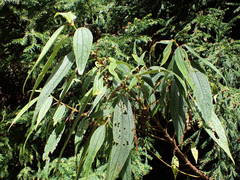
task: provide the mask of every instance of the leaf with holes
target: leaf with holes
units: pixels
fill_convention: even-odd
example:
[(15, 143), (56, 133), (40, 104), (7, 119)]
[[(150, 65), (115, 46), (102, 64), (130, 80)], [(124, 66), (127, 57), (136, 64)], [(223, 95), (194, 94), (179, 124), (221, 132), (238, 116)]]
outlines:
[(113, 144), (110, 155), (108, 168), (106, 178), (108, 180), (113, 180), (117, 178), (127, 160), (129, 156), (129, 154), (133, 146), (133, 140), (134, 120), (131, 105), (129, 101), (127, 99), (123, 98), (118, 103), (115, 108), (114, 112), (113, 121)]

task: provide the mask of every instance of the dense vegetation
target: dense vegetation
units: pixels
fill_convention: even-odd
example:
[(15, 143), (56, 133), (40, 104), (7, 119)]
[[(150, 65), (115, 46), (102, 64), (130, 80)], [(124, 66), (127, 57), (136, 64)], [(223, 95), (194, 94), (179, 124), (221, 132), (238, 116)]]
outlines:
[(154, 0), (89, 0), (0, 0), (0, 57), (1, 61), (0, 68), (0, 179), (112, 179), (142, 179), (163, 177), (163, 179), (240, 179), (240, 123), (239, 119), (240, 113), (239, 103), (240, 99), (240, 33), (240, 3), (224, 0)]

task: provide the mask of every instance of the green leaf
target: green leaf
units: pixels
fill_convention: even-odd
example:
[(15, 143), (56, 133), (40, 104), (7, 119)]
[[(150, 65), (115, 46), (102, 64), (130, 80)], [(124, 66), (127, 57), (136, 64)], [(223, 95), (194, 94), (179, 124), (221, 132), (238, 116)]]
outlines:
[(189, 76), (191, 77), (193, 84), (192, 88), (193, 90), (194, 97), (196, 98), (196, 103), (200, 111), (203, 118), (206, 123), (211, 120), (212, 110), (213, 112), (212, 96), (211, 89), (208, 80), (207, 76), (195, 69), (194, 69), (190, 71)]
[(189, 73), (194, 83), (193, 89), (193, 93), (196, 99), (196, 103), (198, 108), (200, 111), (202, 116), (205, 123), (204, 127), (207, 132), (212, 139), (223, 149), (233, 162), (235, 162), (234, 161), (230, 152), (226, 135), (225, 136), (225, 131), (220, 121), (214, 112), (213, 107), (212, 100), (212, 96), (210, 86), (207, 77), (202, 73), (195, 69)]
[(181, 95), (178, 87), (175, 81), (174, 81), (171, 87), (170, 98), (170, 109), (172, 117), (173, 123), (177, 138), (179, 144), (183, 141), (183, 137), (185, 129), (185, 115), (184, 100), (183, 95)]
[(198, 157), (198, 151), (195, 144), (192, 144), (191, 147), (191, 152), (193, 156), (196, 163), (197, 165)]
[(166, 47), (163, 52), (163, 58), (161, 62), (161, 66), (165, 64), (167, 61), (170, 55), (171, 54), (173, 41), (170, 41)]
[(121, 99), (118, 103), (115, 108), (114, 112), (113, 121), (113, 140), (114, 142), (111, 151), (110, 155), (108, 168), (106, 178), (108, 180), (113, 180), (117, 178), (127, 160), (129, 156), (129, 154), (133, 146), (133, 140), (134, 120), (131, 105), (129, 101), (125, 99)]
[(222, 124), (213, 110), (212, 113), (211, 120), (206, 123), (205, 129), (206, 131), (213, 140), (223, 149), (232, 161), (234, 163), (235, 163), (230, 151), (228, 143), (228, 140), (225, 133), (224, 126), (223, 128)]
[(67, 74), (71, 68), (72, 64), (73, 66), (72, 58), (73, 58), (72, 54), (68, 54), (70, 55), (65, 56), (65, 58), (57, 65), (52, 74), (49, 78), (47, 82), (41, 91), (40, 95), (39, 96), (37, 104), (35, 110), (33, 120), (33, 123), (39, 112), (39, 111), (47, 98), (53, 91), (61, 81)]
[(108, 67), (108, 69), (111, 74), (112, 76), (113, 74), (113, 76), (117, 82), (120, 82), (121, 81), (118, 75), (115, 71), (116, 67), (117, 69), (117, 64), (115, 59), (110, 57), (109, 56), (110, 63)]
[(183, 76), (186, 80), (190, 86), (193, 86), (193, 84), (189, 75), (189, 69), (188, 71), (189, 67), (188, 68), (187, 64), (184, 60), (186, 57), (186, 52), (180, 47), (179, 46), (176, 50), (174, 55), (174, 59), (179, 70), (182, 74)]
[(38, 87), (39, 85), (42, 81), (44, 77), (48, 70), (51, 66), (52, 65), (55, 58), (63, 43), (64, 41), (65, 43), (65, 39), (62, 39), (54, 48), (52, 53), (49, 58), (47, 62), (44, 66), (41, 72), (37, 78), (36, 82), (35, 83), (31, 93), (30, 98), (31, 99), (35, 91)]
[(95, 77), (93, 84), (93, 93), (94, 97), (96, 95), (102, 94), (104, 89), (103, 82), (104, 84), (103, 78), (104, 77), (102, 77), (100, 72), (99, 71)]
[(74, 141), (75, 149), (75, 154), (79, 153), (78, 152), (78, 148), (80, 144), (82, 141), (84, 135), (86, 131), (89, 126), (89, 120), (86, 118), (85, 118), (81, 120), (77, 128)]
[(11, 128), (13, 124), (15, 124), (22, 115), (27, 111), (28, 111), (28, 110), (33, 104), (37, 102), (38, 98), (35, 98), (29, 102), (24, 106), (13, 120), (9, 128), (10, 129)]
[(222, 77), (225, 82), (226, 82), (226, 80), (220, 71), (211, 63), (205, 58), (203, 58), (199, 55), (190, 47), (186, 45), (184, 45), (188, 50), (188, 51), (201, 60), (201, 62), (202, 62), (208, 66), (213, 70), (221, 77)]
[(73, 72), (69, 78), (65, 81), (62, 88), (63, 88), (63, 89), (60, 94), (59, 97), (61, 99), (63, 99), (66, 94), (71, 87), (74, 82), (75, 78), (75, 73)]
[(48, 139), (44, 149), (43, 160), (45, 160), (49, 159), (49, 153), (53, 153), (57, 146), (60, 140), (65, 128), (65, 124), (63, 123), (62, 123), (58, 125), (52, 132)]
[(139, 65), (143, 65), (144, 67), (145, 63), (144, 60), (143, 60), (145, 56), (146, 52), (144, 52), (139, 58), (137, 54), (132, 54), (132, 56), (137, 63)]
[(175, 180), (176, 180), (179, 170), (179, 160), (178, 159), (175, 155), (172, 157), (171, 166), (174, 177)]
[(87, 154), (86, 159), (83, 166), (83, 172), (84, 176), (89, 176), (89, 173), (91, 169), (92, 164), (95, 158), (97, 153), (101, 147), (104, 141), (105, 137), (106, 129), (105, 125), (101, 125), (103, 126), (98, 127), (95, 131), (92, 136), (87, 150)]
[(74, 24), (74, 22), (77, 17), (75, 16), (76, 15), (71, 12), (61, 12), (63, 13), (57, 12), (59, 13), (56, 13), (54, 17), (58, 16), (59, 15), (65, 18), (69, 24), (73, 26)]
[(55, 113), (54, 112), (53, 120), (53, 124), (54, 126), (61, 121), (65, 114), (66, 110), (66, 109), (65, 105), (59, 105)]
[(125, 166), (122, 171), (123, 171), (122, 180), (132, 180), (131, 164), (131, 161), (130, 156), (125, 164)]
[(93, 41), (93, 37), (91, 32), (89, 29), (82, 27), (83, 28), (79, 28), (75, 31), (73, 39), (73, 48), (75, 56), (77, 67), (78, 72), (81, 76), (82, 75), (85, 69), (87, 63), (88, 57), (89, 59), (90, 52), (92, 45)]
[(33, 71), (41, 61), (46, 54), (49, 50), (53, 44), (56, 40), (59, 35), (62, 31), (64, 27), (65, 26), (62, 26), (60, 27), (55, 31), (46, 44), (43, 48), (36, 62), (33, 67), (28, 74), (28, 75), (24, 83), (23, 87), (23, 91), (24, 91), (26, 83), (30, 76)]
[(47, 113), (51, 106), (53, 99), (53, 97), (51, 96), (49, 97), (48, 97), (42, 105), (39, 111), (39, 112), (36, 125), (35, 124), (35, 129), (37, 128), (40, 123)]

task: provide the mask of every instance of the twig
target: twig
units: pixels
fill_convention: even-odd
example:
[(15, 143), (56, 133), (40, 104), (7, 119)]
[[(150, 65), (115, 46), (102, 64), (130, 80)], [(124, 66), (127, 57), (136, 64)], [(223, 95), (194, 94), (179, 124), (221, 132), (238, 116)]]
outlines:
[(176, 155), (184, 161), (188, 167), (192, 170), (198, 175), (202, 178), (201, 179), (207, 180), (211, 180), (211, 178), (206, 175), (200, 170), (189, 161), (186, 155), (184, 155), (182, 151), (181, 151), (176, 143), (175, 139), (170, 137), (170, 136), (167, 131), (167, 129), (163, 129), (163, 132), (166, 139), (172, 146), (174, 150)]

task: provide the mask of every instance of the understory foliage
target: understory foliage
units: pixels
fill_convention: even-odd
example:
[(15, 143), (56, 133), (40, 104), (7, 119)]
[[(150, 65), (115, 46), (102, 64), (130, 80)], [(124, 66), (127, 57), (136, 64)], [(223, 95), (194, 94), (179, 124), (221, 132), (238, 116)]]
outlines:
[[(182, 2), (172, 3), (166, 0), (159, 1), (149, 6), (143, 6), (149, 1), (119, 1), (111, 0), (105, 1), (93, 0), (81, 1), (73, 0), (47, 1), (1, 1), (0, 10), (13, 15), (3, 19), (7, 27), (13, 26), (10, 20), (17, 20), (16, 29), (1, 29), (0, 34), (9, 34), (0, 46), (4, 51), (0, 53), (5, 61), (1, 65), (1, 73), (12, 79), (28, 69), (27, 75), (19, 78), (16, 87), (24, 86), (17, 91), (25, 93), (24, 100), (16, 112), (10, 107), (2, 106), (0, 128), (0, 178), (37, 179), (105, 179), (109, 180), (120, 179), (143, 179), (155, 168), (166, 165), (172, 173), (166, 179), (211, 179), (238, 179), (240, 174), (239, 104), (240, 96), (239, 85), (240, 73), (239, 58), (240, 44), (234, 33), (234, 29), (239, 20), (239, 4), (222, 1), (211, 2), (199, 1), (187, 4)], [(9, 97), (0, 91), (5, 106)], [(182, 15), (179, 9), (180, 4), (182, 8), (189, 8)], [(152, 166), (152, 160), (158, 160), (159, 166)], [(231, 14), (231, 18), (225, 19), (227, 13)], [(167, 148), (168, 154), (161, 153)], [(20, 51), (13, 52), (18, 46)], [(157, 144), (168, 144), (161, 147)]]

